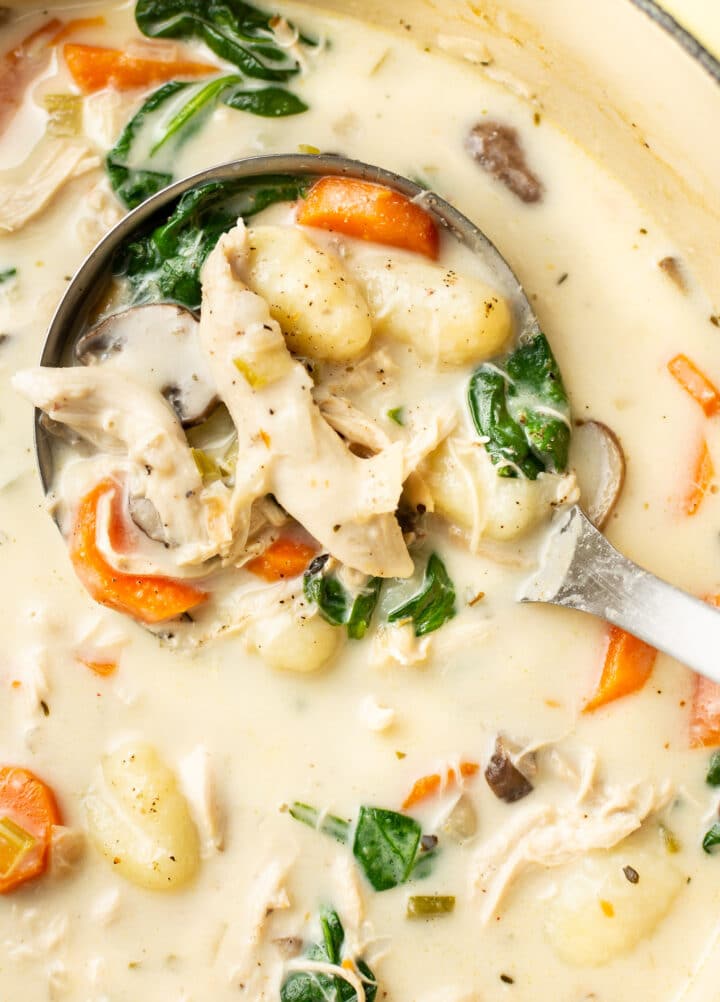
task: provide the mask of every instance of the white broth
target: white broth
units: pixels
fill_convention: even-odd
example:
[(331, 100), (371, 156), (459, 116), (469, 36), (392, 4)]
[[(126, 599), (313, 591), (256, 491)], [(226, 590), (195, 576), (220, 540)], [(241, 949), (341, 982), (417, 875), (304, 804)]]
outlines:
[[(367, 634), (357, 641), (309, 609), (324, 655), (317, 671), (278, 670), (307, 667), (309, 655), (288, 653), (288, 619), (207, 620), (146, 628), (94, 601), (77, 578), (40, 486), (34, 460), (32, 407), (10, 384), (16, 373), (36, 366), (48, 321), (76, 266), (125, 209), (112, 191), (102, 161), (130, 117), (161, 82), (136, 90), (102, 88), (83, 98), (76, 135), (45, 136), (47, 95), (79, 94), (62, 50), (67, 43), (116, 47), (152, 57), (133, 20), (133, 5), (108, 3), (52, 8), (59, 21), (98, 17), (53, 44), (0, 135), (0, 273), (14, 269), (0, 288), (0, 576), (4, 614), (4, 654), (0, 664), (0, 764), (29, 769), (53, 789), (62, 821), (46, 872), (0, 895), (0, 999), (91, 1001), (291, 1000), (287, 983), (318, 962), (321, 908), (335, 908), (346, 936), (331, 973), (371, 998), (364, 960), (377, 980), (377, 998), (406, 1002), (675, 999), (688, 986), (713, 938), (720, 895), (720, 860), (701, 846), (717, 817), (718, 792), (706, 782), (712, 747), (690, 747), (695, 681), (690, 671), (659, 654), (644, 686), (589, 713), (582, 710), (597, 689), (608, 640), (607, 625), (568, 611), (516, 604), (517, 586), (532, 569), (549, 508), (545, 500), (534, 529), (511, 538), (458, 523), (457, 491), (421, 522), (424, 541), (398, 537), (416, 567), (364, 564), (360, 570), (387, 578)], [(700, 445), (720, 464), (719, 427), (667, 370), (681, 352), (714, 384), (720, 379), (720, 349), (706, 296), (682, 264), (658, 266), (679, 256), (649, 212), (534, 109), (460, 63), (349, 19), (284, 4), (281, 12), (325, 45), (304, 52), (304, 71), (282, 85), (308, 105), (302, 113), (268, 119), (217, 102), (188, 137), (153, 166), (176, 177), (234, 158), (272, 152), (334, 151), (420, 179), (458, 206), (493, 239), (523, 283), (562, 372), (574, 420), (603, 420), (621, 440), (627, 467), (623, 491), (604, 531), (624, 554), (703, 598), (720, 594), (719, 501), (714, 481), (692, 487)], [(433, 352), (379, 327), (390, 293), (369, 289), (381, 267), (421, 256), (294, 224), (294, 202), (281, 200), (246, 225), (267, 228), (240, 277), (262, 297), (260, 270), (278, 260), (277, 228), (302, 235), (345, 267), (360, 298), (346, 305), (354, 325), (364, 302), (376, 318), (357, 333), (357, 359), (389, 358), (398, 368), (388, 379), (349, 379), (361, 362), (331, 356), (343, 338), (319, 346), (296, 331), (288, 341), (297, 353), (330, 352), (314, 370), (316, 389), (344, 379), (347, 396), (391, 442), (410, 444), (414, 406), (433, 416), (449, 401), (466, 436), (476, 435), (464, 400), (471, 372), (503, 347), (439, 365)], [(378, 891), (352, 828), (363, 805), (415, 817), (426, 839), (421, 871)], [(424, 638), (387, 625), (388, 613), (418, 591), (429, 553), (438, 552), (454, 585), (457, 614)], [(539, 197), (525, 202), (466, 149), (467, 133), (481, 121), (515, 128)], [(65, 532), (92, 477), (76, 445), (66, 446), (55, 511)], [(26, 221), (49, 144), (72, 146), (68, 177)], [(0, 29), (4, 52), (46, 22), (50, 14), (12, 15)], [(438, 264), (475, 282), (488, 276), (444, 236)], [(164, 55), (237, 69), (191, 39)], [(323, 534), (326, 502), (307, 515), (319, 527), (302, 537), (314, 554), (333, 551)], [(149, 370), (167, 359), (140, 355), (127, 371), (159, 397)], [(347, 844), (294, 819), (298, 802), (318, 809), (320, 826), (350, 838)], [(228, 595), (250, 572), (228, 564), (217, 593)], [(216, 587), (169, 563), (188, 587)], [(301, 577), (279, 585), (308, 605)], [(504, 478), (504, 487), (546, 483), (552, 472), (535, 481)], [(519, 799), (503, 801), (498, 771)], [(0, 847), (7, 806), (0, 784)], [(507, 754), (491, 762), (500, 734)], [(297, 252), (282, 265), (296, 275)], [(128, 305), (121, 288), (111, 306)], [(432, 779), (411, 798), (416, 780)]]

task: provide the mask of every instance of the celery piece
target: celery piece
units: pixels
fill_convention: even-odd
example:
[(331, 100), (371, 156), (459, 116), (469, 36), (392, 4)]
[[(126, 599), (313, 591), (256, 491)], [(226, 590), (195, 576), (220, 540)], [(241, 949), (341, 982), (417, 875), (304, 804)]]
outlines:
[(417, 895), (409, 897), (407, 902), (406, 917), (410, 919), (425, 918), (431, 918), (452, 913), (455, 907), (455, 895)]
[(191, 448), (191, 452), (196, 466), (202, 478), (204, 483), (208, 484), (221, 479), (222, 475), (220, 468), (214, 458), (203, 450), (196, 448)]
[(45, 95), (43, 101), (44, 106), (48, 113), (47, 132), (51, 135), (59, 137), (73, 137), (79, 135), (81, 131), (82, 111), (82, 98), (78, 95), (58, 93)]
[(0, 877), (7, 877), (22, 858), (32, 847), (35, 843), (35, 838), (6, 816), (0, 819)]

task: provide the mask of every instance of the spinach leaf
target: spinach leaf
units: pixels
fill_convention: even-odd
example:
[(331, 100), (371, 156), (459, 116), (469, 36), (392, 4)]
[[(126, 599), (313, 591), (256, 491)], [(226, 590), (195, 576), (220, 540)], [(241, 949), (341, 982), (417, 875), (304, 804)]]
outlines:
[(433, 632), (456, 615), (454, 586), (440, 557), (433, 553), (427, 563), (423, 585), (419, 593), (392, 611), (388, 617), (389, 622), (396, 622), (404, 620), (412, 620), (415, 628), (415, 635), (419, 637)]
[(720, 786), (720, 750), (716, 750), (712, 755), (708, 767), (706, 778), (706, 782), (710, 785), (714, 787)]
[(285, 81), (299, 71), (299, 65), (289, 52), (278, 44), (273, 28), (273, 16), (239, 0), (137, 0), (135, 11), (136, 23), (146, 36), (182, 39), (196, 38), (203, 41), (215, 54), (239, 67), (246, 76), (272, 81)]
[(192, 310), (199, 309), (201, 298), (200, 270), (221, 235), (232, 227), (240, 215), (246, 219), (277, 201), (294, 201), (306, 192), (308, 185), (307, 179), (288, 175), (266, 175), (261, 177), (233, 183), (210, 182), (192, 189), (182, 196), (165, 222), (129, 241), (120, 248), (113, 263), (114, 275), (125, 277), (129, 283), (133, 305), (148, 302), (175, 302)]
[(507, 359), (504, 370), (498, 365), (486, 363), (479, 367), (471, 378), (468, 391), (469, 408), (477, 432), (484, 437), (486, 450), (501, 476), (514, 477), (520, 474), (533, 480), (543, 471), (562, 472), (567, 468), (570, 434), (568, 401), (558, 366), (545, 336), (539, 332), (517, 348)]
[(9, 267), (0, 271), (0, 284), (4, 283), (17, 275), (17, 268), (13, 267)]
[(353, 854), (374, 889), (381, 892), (406, 882), (411, 875), (415, 864), (421, 837), (421, 827), (415, 819), (393, 811), (380, 808), (361, 806), (353, 844)]
[(333, 573), (323, 573), (329, 556), (325, 553), (311, 562), (304, 575), (303, 586), (305, 595), (308, 600), (317, 604), (321, 615), (330, 623), (337, 626), (346, 625), (349, 637), (353, 639), (361, 639), (366, 633), (371, 621), (379, 596), (383, 579), (375, 577), (370, 578), (363, 589), (353, 597)]
[(148, 118), (161, 108), (174, 95), (190, 86), (187, 82), (172, 81), (165, 84), (153, 93), (130, 120), (121, 133), (115, 145), (108, 153), (106, 159), (106, 167), (111, 186), (118, 197), (127, 208), (133, 208), (172, 182), (173, 176), (171, 172), (134, 167), (129, 166), (132, 148), (141, 131), (145, 126)]
[[(357, 994), (350, 984), (342, 978), (312, 972), (294, 971), (285, 978), (281, 987), (280, 998), (281, 1002), (357, 1002)], [(337, 966), (341, 964), (345, 937), (344, 929), (338, 915), (333, 909), (323, 907), (320, 917), (322, 943), (310, 944), (305, 954), (308, 959), (332, 964)], [(367, 1002), (374, 1002), (377, 992), (376, 976), (362, 958), (354, 958), (356, 967), (364, 981), (365, 995)]]
[(251, 113), (257, 116), (266, 117), (283, 117), (298, 114), (308, 110), (308, 106), (296, 95), (283, 88), (271, 86), (263, 88), (250, 90), (236, 90), (231, 94), (223, 98), (223, 102), (231, 108)]
[(163, 132), (150, 150), (150, 157), (154, 156), (168, 141), (187, 129), (190, 122), (194, 119), (193, 125), (197, 126), (197, 116), (214, 103), (215, 99), (231, 86), (241, 82), (243, 78), (236, 74), (216, 78), (196, 88), (194, 93), (191, 97), (170, 120), (165, 127)]
[(703, 839), (702, 846), (703, 850), (707, 853), (712, 853), (714, 849), (720, 846), (720, 822), (716, 822), (706, 833)]
[(314, 829), (330, 836), (340, 843), (345, 844), (349, 841), (350, 833), (350, 822), (331, 814), (323, 814), (312, 806), (299, 802), (294, 802), (288, 810), (292, 818)]

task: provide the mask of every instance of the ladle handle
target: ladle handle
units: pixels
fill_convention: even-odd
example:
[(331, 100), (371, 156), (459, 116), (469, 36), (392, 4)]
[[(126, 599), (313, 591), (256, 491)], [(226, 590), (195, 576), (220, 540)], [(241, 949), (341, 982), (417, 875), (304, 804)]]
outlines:
[(720, 610), (661, 580), (620, 554), (592, 524), (577, 505), (564, 514), (552, 532), (544, 554), (540, 571), (524, 590), (522, 601), (547, 602), (593, 614), (625, 630), (716, 682), (720, 682)]

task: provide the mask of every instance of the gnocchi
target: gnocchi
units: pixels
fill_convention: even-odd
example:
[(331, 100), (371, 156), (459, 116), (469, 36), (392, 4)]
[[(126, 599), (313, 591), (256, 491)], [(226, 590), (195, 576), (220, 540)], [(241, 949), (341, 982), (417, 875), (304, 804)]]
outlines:
[(280, 324), (291, 351), (317, 360), (344, 361), (354, 358), (364, 350), (371, 338), (372, 330), (368, 308), (360, 292), (338, 257), (316, 245), (301, 231), (293, 228), (267, 225), (249, 229), (245, 278), (252, 289), (267, 300), (272, 317)]
[(272, 616), (255, 621), (246, 635), (248, 646), (262, 657), (269, 666), (278, 670), (302, 673), (309, 673), (321, 669), (335, 654), (341, 641), (342, 631), (328, 623), (318, 615), (300, 618), (290, 609), (282, 609)]
[(354, 250), (347, 257), (348, 269), (360, 286), (370, 308), (374, 332), (414, 346), (423, 357), (444, 366), (458, 366), (472, 364), (499, 354), (512, 334), (512, 315), (507, 301), (494, 290), (479, 280), (417, 258), (409, 253), (394, 250), (391, 257), (386, 252), (363, 248)]
[(535, 480), (499, 477), (483, 449), (478, 445), (447, 439), (424, 461), (421, 472), (436, 513), (474, 537), (482, 536), (501, 541), (517, 538), (529, 531), (547, 517), (549, 507), (572, 500), (577, 493), (574, 477), (543, 473)]
[(85, 803), (90, 834), (103, 855), (111, 862), (115, 871), (134, 884), (152, 890), (171, 890), (187, 884), (196, 875), (200, 860), (199, 838), (186, 801), (179, 789), (174, 774), (151, 745), (139, 742), (123, 746), (103, 759), (100, 779), (88, 792)]
[(670, 909), (684, 882), (681, 872), (664, 857), (646, 849), (626, 847), (622, 845), (613, 850), (588, 856), (568, 875), (558, 897), (550, 906), (546, 932), (553, 949), (566, 962), (573, 965), (598, 966), (632, 950), (641, 940), (651, 935)]

